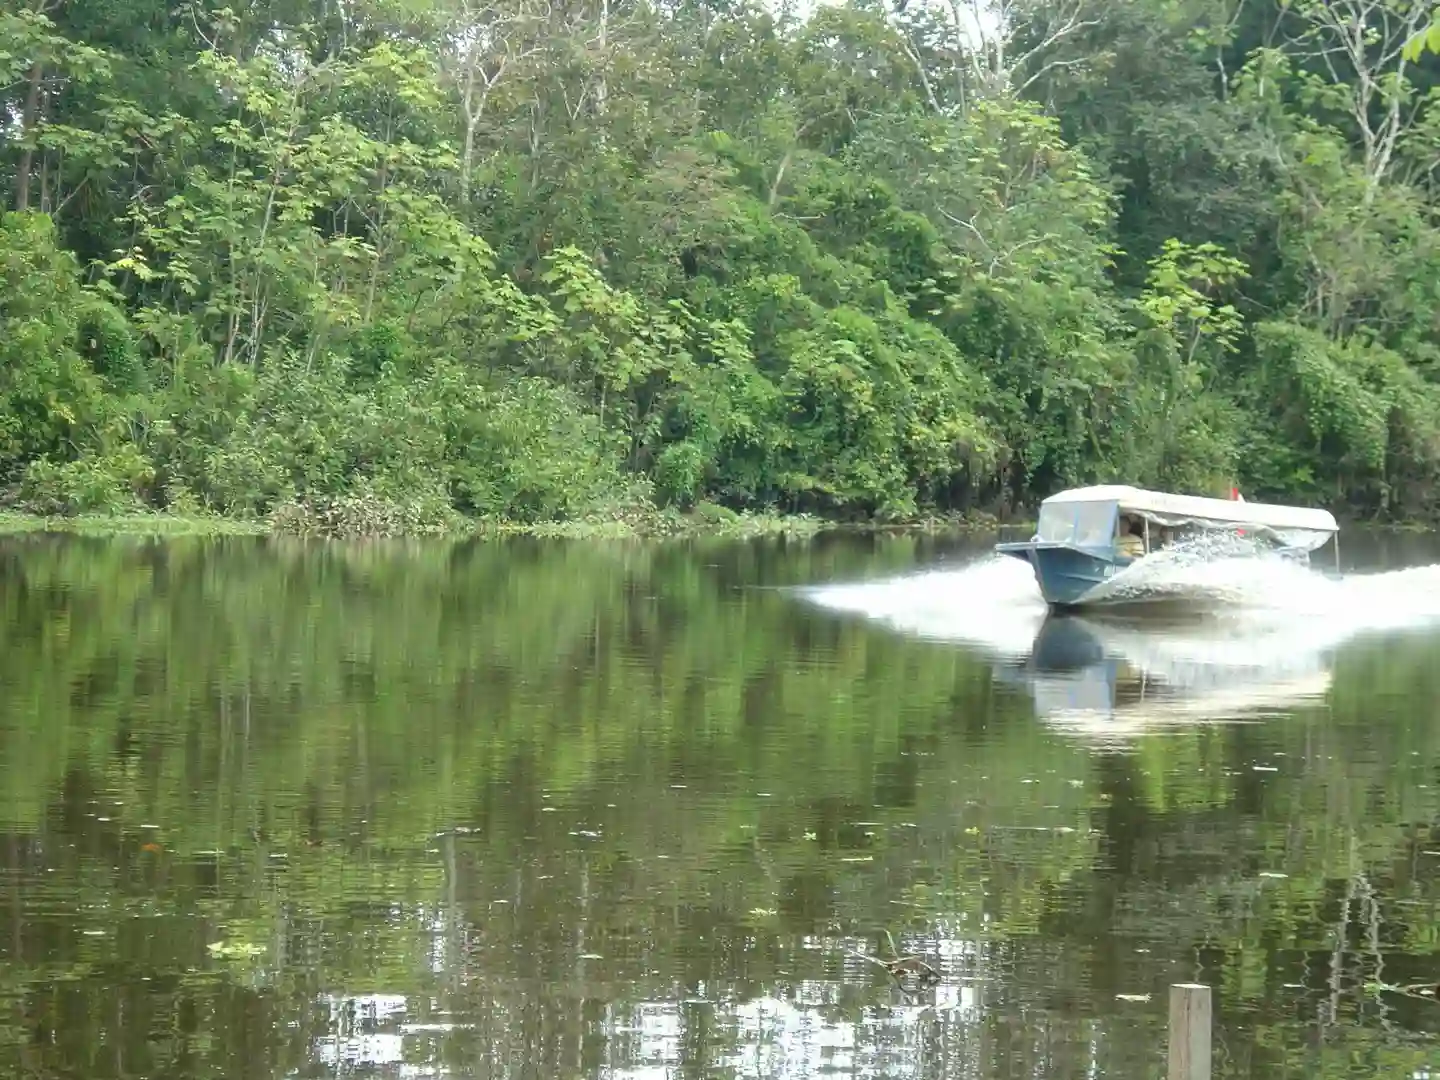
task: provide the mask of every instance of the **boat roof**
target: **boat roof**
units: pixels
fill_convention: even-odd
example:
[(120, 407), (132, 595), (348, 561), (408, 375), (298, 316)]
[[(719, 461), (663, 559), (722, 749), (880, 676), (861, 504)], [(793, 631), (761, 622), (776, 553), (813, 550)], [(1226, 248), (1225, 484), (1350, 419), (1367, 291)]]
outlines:
[(1122, 510), (1165, 518), (1200, 520), (1247, 525), (1277, 529), (1337, 533), (1339, 528), (1333, 515), (1327, 510), (1150, 491), (1126, 485), (1100, 485), (1066, 490), (1043, 500), (1041, 506), (1083, 503), (1117, 503)]

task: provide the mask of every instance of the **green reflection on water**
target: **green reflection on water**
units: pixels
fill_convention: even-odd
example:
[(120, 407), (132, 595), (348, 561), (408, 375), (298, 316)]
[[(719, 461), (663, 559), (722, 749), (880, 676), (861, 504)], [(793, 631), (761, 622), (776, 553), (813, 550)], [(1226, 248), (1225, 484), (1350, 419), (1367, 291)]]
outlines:
[[(0, 1076), (331, 1076), (342, 1062), (374, 1075), (538, 1076), (590, 1075), (803, 1076), (825, 1066), (869, 1076), (1150, 1077), (1161, 1074), (1165, 986), (1194, 978), (1216, 986), (1218, 1076), (1410, 1076), (1437, 1056), (1440, 1001), (1385, 988), (1440, 980), (1440, 675), (1434, 635), (1357, 639), (1324, 658), (1327, 689), (1246, 725), (1175, 724), (1107, 746), (1055, 723), (984, 653), (817, 611), (776, 586), (892, 573), (958, 553), (916, 537), (667, 545), (532, 542), (329, 546), (259, 539), (112, 540), (23, 536), (0, 545), (0, 867)], [(912, 996), (853, 953), (888, 954), (884, 930), (942, 971), (940, 987)]]

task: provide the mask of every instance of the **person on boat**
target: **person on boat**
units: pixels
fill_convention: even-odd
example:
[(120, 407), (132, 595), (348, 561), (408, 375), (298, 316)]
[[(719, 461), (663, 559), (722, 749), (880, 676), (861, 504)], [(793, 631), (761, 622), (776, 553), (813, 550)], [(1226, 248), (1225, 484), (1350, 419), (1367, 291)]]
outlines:
[(1133, 559), (1142, 558), (1146, 553), (1143, 539), (1139, 532), (1135, 519), (1127, 515), (1120, 517), (1118, 525), (1117, 550), (1120, 555)]

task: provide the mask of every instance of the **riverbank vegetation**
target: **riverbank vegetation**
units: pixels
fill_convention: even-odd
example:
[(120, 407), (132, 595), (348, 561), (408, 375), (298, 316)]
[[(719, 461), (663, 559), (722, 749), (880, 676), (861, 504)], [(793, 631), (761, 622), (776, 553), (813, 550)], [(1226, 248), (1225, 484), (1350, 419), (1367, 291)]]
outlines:
[(583, 0), (362, 0), (355, 4), (40, 0), (0, 16), (0, 174), (11, 208), (0, 220), (0, 480), (7, 505), (43, 514), (166, 512), (316, 524), (344, 505), (380, 531), (437, 531), (466, 518), (521, 524), (625, 520), (698, 507), (872, 521), (1025, 506), (1058, 487), (1099, 479), (1315, 502), (1352, 516), (1414, 519), (1432, 514), (1440, 463), (1439, 253), (1433, 174), (1440, 157), (1435, 57), (1405, 49), (1427, 16), (1399, 0), (1272, 3), (1267, 0), (963, 0), (921, 7), (856, 0), (801, 16), (756, 4)]

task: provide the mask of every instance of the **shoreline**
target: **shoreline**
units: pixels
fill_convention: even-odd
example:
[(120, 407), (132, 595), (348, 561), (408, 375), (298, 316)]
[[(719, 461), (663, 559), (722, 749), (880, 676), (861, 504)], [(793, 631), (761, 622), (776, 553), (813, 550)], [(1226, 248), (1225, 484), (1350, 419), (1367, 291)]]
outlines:
[(0, 511), (0, 537), (43, 533), (87, 536), (210, 537), (266, 536), (321, 540), (431, 539), (442, 540), (524, 537), (539, 539), (603, 540), (662, 540), (698, 538), (749, 539), (765, 537), (807, 538), (824, 533), (880, 534), (973, 533), (1026, 525), (1024, 521), (1003, 524), (989, 515), (934, 516), (901, 521), (851, 522), (804, 515), (664, 511), (624, 518), (528, 523), (462, 518), (445, 527), (336, 533), (317, 529), (278, 527), (269, 520), (151, 512), (49, 516), (17, 511)]
[[(685, 539), (756, 539), (766, 537), (808, 538), (823, 534), (881, 535), (926, 535), (995, 533), (1003, 529), (1034, 529), (1033, 517), (1003, 522), (987, 513), (940, 515), (892, 521), (846, 521), (801, 514), (739, 513), (713, 508), (707, 512), (658, 511), (633, 516), (530, 523), (460, 518), (444, 526), (413, 529), (334, 532), (322, 529), (287, 527), (265, 519), (155, 512), (48, 516), (20, 511), (0, 510), (0, 537), (44, 533), (86, 536), (189, 537), (277, 537), (318, 540), (437, 540), (527, 538), (539, 539), (659, 541)], [(1343, 528), (1395, 534), (1440, 533), (1440, 526), (1419, 522), (1380, 522), (1348, 521)]]

